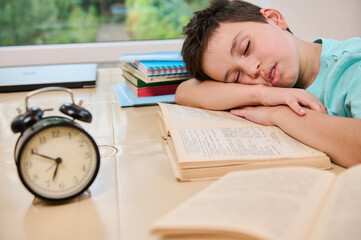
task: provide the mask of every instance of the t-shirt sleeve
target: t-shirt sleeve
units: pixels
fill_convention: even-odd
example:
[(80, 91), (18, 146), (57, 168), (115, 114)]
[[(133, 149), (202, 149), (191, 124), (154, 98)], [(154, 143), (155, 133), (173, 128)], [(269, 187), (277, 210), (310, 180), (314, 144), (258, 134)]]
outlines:
[(351, 86), (348, 91), (345, 101), (345, 108), (349, 115), (355, 118), (361, 119), (361, 61), (357, 62), (359, 63), (353, 65), (352, 68), (347, 71), (347, 76), (349, 80), (353, 82)]

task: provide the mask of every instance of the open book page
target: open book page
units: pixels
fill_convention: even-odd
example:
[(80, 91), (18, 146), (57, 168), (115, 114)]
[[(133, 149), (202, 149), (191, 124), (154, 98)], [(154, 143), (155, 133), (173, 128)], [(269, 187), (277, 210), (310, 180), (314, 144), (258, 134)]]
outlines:
[(361, 190), (360, 192), (361, 184), (361, 165), (358, 165), (343, 172), (337, 179), (327, 201), (323, 212), (316, 228), (316, 233), (314, 234), (312, 239), (327, 240), (350, 239), (361, 239)]
[(233, 235), (237, 233), (263, 239), (304, 239), (310, 228), (311, 221), (314, 217), (325, 195), (331, 186), (335, 175), (326, 171), (301, 167), (285, 167), (281, 168), (261, 169), (256, 170), (233, 172), (228, 174), (175, 209), (156, 223), (153, 229), (153, 233), (190, 235), (204, 233), (219, 233)]
[(212, 129), (208, 128), (200, 129), (192, 129), (170, 130), (171, 138), (176, 148), (179, 163), (182, 167), (191, 166), (189, 167), (203, 166), (202, 162), (205, 162), (214, 161), (206, 166), (212, 166), (223, 165), (233, 163), (252, 163), (262, 161), (270, 161), (270, 159), (296, 158), (322, 156), (328, 157), (324, 153), (309, 147), (294, 139), (276, 127), (244, 127), (242, 128), (222, 128)]
[(167, 130), (174, 129), (197, 128), (202, 128), (223, 127), (227, 126), (228, 127), (255, 126), (261, 126), (245, 119), (233, 115), (229, 112), (225, 111), (214, 111), (196, 108), (189, 107), (178, 105), (173, 104), (159, 103), (160, 108), (161, 106), (163, 116)]

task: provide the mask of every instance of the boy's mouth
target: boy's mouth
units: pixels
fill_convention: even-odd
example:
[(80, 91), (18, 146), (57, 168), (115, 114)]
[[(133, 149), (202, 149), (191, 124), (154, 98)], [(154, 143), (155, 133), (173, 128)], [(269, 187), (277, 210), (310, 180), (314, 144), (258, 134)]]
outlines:
[(274, 67), (271, 71), (271, 78), (273, 81), (275, 69)]
[(271, 83), (273, 85), (271, 86), (276, 86), (278, 84), (280, 72), (279, 73), (279, 68), (277, 62), (276, 64), (268, 67), (265, 72), (265, 80)]
[(277, 86), (279, 81), (280, 72), (279, 69), (278, 64), (276, 64), (268, 68), (267, 79), (273, 86)]

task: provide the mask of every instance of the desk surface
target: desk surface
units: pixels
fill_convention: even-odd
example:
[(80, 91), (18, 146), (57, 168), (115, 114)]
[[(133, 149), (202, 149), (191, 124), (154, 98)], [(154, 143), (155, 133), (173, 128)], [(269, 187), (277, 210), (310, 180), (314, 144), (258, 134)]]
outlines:
[[(177, 182), (171, 170), (167, 157), (163, 152), (160, 135), (156, 121), (155, 113), (160, 107), (154, 106), (131, 108), (120, 108), (113, 89), (115, 83), (122, 81), (120, 68), (98, 69), (98, 84), (96, 88), (82, 89), (73, 89), (75, 101), (84, 100), (83, 105), (93, 114), (93, 122), (89, 124), (82, 124), (94, 138), (100, 147), (101, 157), (101, 165), (98, 176), (90, 188), (91, 197), (87, 198), (85, 194), (65, 204), (59, 205), (50, 205), (40, 201), (36, 205), (32, 204), (34, 198), (22, 185), (17, 175), (16, 168), (13, 157), (13, 151), (18, 135), (13, 134), (10, 129), (10, 123), (17, 114), (16, 108), (24, 110), (26, 93), (12, 93), (0, 94), (0, 193), (0, 239), (26, 239), (31, 240), (54, 239), (103, 239), (122, 239), (131, 240), (154, 239), (149, 234), (149, 230), (154, 222), (173, 208), (211, 183), (213, 181), (183, 182)], [(29, 106), (35, 106), (43, 108), (50, 107), (59, 108), (63, 103), (71, 101), (69, 96), (52, 92), (38, 95), (30, 98)], [(342, 168), (335, 166), (334, 172), (341, 172)]]

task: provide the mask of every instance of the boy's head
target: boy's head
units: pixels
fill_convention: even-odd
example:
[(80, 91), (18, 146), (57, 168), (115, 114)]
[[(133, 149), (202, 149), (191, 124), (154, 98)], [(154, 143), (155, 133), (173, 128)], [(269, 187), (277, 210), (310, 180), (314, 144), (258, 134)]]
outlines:
[(268, 23), (266, 19), (260, 12), (261, 8), (248, 2), (240, 1), (218, 0), (214, 0), (209, 7), (201, 11), (195, 12), (194, 16), (184, 28), (183, 33), (187, 36), (183, 44), (182, 55), (188, 69), (191, 75), (199, 80), (211, 79), (204, 72), (202, 69), (202, 60), (203, 54), (208, 44), (208, 42), (212, 35), (222, 22), (243, 22), (247, 21)]
[[(223, 23), (237, 23), (250, 22), (268, 24), (270, 20), (265, 15), (265, 11), (259, 7), (250, 3), (242, 1), (214, 0), (209, 7), (201, 11), (196, 12), (188, 24), (184, 28), (183, 33), (187, 36), (183, 44), (182, 53), (183, 59), (186, 64), (187, 68), (191, 75), (199, 80), (214, 79), (207, 74), (204, 68), (204, 56), (209, 49), (208, 48), (215, 35), (219, 34), (219, 28), (225, 24)], [(286, 25), (286, 30), (290, 32), (290, 31)]]

